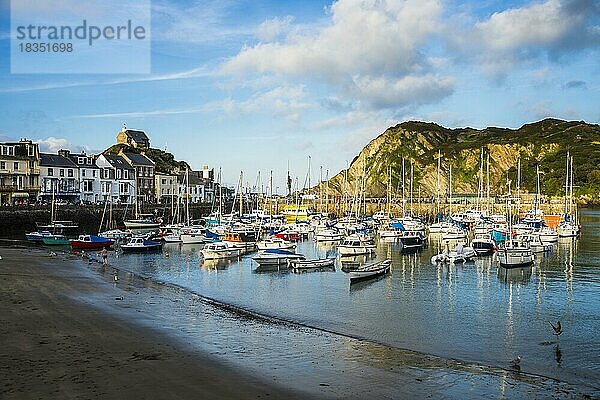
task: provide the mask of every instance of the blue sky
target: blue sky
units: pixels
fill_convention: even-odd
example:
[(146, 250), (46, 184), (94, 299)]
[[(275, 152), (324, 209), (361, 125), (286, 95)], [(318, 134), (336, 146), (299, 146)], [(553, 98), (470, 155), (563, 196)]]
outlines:
[(147, 130), (154, 147), (165, 148), (197, 169), (205, 165), (223, 169), (224, 181), (234, 184), (243, 169), (246, 181), (253, 185), (260, 170), (265, 184), (271, 169), (281, 194), (288, 163), (292, 174), (304, 181), (310, 155), (312, 162), (312, 181), (318, 180), (320, 166), (332, 176), (347, 165), (363, 146), (390, 126), (406, 120), (432, 121), (448, 127), (515, 127), (547, 117), (600, 122), (600, 4), (593, 0), (499, 1), (487, 0), (466, 2), (428, 0), (254, 1), (152, 1), (152, 74), (10, 74), (10, 9), (8, 0), (0, 0), (0, 139), (27, 137), (39, 141), (43, 149), (53, 151), (66, 147), (76, 150), (100, 151), (112, 144), (121, 125)]

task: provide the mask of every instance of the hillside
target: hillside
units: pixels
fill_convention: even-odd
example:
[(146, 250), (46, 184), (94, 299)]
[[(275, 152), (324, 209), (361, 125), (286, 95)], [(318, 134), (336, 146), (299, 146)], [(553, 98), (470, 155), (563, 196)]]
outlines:
[[(190, 169), (189, 165), (184, 161), (177, 161), (172, 154), (159, 149), (151, 148), (145, 150), (145, 155), (153, 161), (155, 162), (155, 166), (156, 172), (163, 173), (170, 173), (177, 169), (180, 170)], [(143, 151), (141, 150), (125, 144), (114, 144), (102, 153), (113, 154), (118, 154), (122, 148), (124, 152), (135, 153), (139, 154)]]
[(348, 182), (345, 178), (346, 170), (342, 171), (332, 178), (326, 186), (332, 194), (353, 193), (365, 170), (367, 195), (381, 197), (386, 195), (388, 184), (388, 169), (391, 165), (392, 187), (395, 193), (401, 192), (402, 170), (402, 158), (405, 158), (407, 189), (411, 159), (414, 164), (414, 186), (415, 196), (420, 186), (422, 195), (432, 196), (437, 192), (437, 153), (442, 150), (441, 192), (445, 192), (448, 185), (449, 166), (452, 165), (452, 184), (454, 193), (477, 193), (481, 147), (490, 158), (491, 193), (506, 193), (507, 172), (515, 188), (517, 163), (521, 158), (521, 188), (531, 192), (535, 192), (535, 176), (536, 164), (540, 165), (542, 193), (548, 195), (561, 195), (565, 178), (565, 166), (567, 150), (574, 158), (575, 194), (589, 201), (597, 202), (600, 194), (600, 125), (576, 121), (565, 121), (554, 119), (547, 119), (525, 125), (515, 130), (504, 128), (489, 127), (481, 130), (469, 128), (448, 129), (436, 124), (412, 121), (402, 123), (390, 128), (369, 143), (353, 160), (348, 170)]

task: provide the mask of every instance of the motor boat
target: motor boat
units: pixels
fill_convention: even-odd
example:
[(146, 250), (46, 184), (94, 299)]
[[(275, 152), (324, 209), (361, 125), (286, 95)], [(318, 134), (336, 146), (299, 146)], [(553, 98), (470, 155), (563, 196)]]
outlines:
[(306, 259), (304, 255), (296, 253), (293, 251), (282, 249), (269, 249), (260, 252), (255, 256), (252, 259), (260, 265), (280, 265), (284, 264), (286, 265), (290, 262), (294, 260), (301, 260)]
[(344, 235), (334, 228), (330, 228), (332, 229), (325, 229), (320, 231), (316, 233), (315, 234), (314, 238), (316, 242), (330, 242), (341, 241), (344, 239)]
[(219, 259), (235, 257), (239, 257), (242, 251), (242, 249), (232, 246), (226, 242), (215, 242), (213, 243), (209, 243), (205, 245), (201, 252), (205, 260), (212, 259)]
[(505, 268), (514, 268), (527, 267), (533, 265), (534, 257), (532, 250), (528, 241), (512, 239), (511, 238), (504, 243), (499, 249), (497, 253), (500, 265)]
[(25, 235), (27, 240), (29, 241), (42, 242), (43, 238), (50, 237), (53, 235), (50, 231), (39, 231), (35, 232), (32, 232)]
[(91, 249), (89, 250), (97, 249), (101, 249), (110, 247), (114, 244), (114, 240), (109, 239), (104, 237), (92, 235), (79, 235), (78, 239), (70, 240), (70, 244), (73, 249)]
[(296, 249), (296, 244), (274, 236), (268, 238), (257, 243), (257, 247), (259, 250), (276, 249)]
[(471, 243), (471, 246), (477, 254), (477, 255), (481, 256), (486, 255), (490, 255), (494, 253), (496, 249), (496, 244), (492, 239), (490, 233), (485, 234), (476, 234), (474, 238)]
[(369, 254), (375, 252), (376, 247), (373, 240), (363, 235), (354, 234), (347, 237), (338, 247), (338, 253), (342, 256), (348, 256), (365, 254)]
[(464, 263), (473, 259), (477, 254), (472, 247), (465, 247), (461, 245), (463, 244), (458, 244), (454, 250), (449, 251), (447, 250), (443, 252), (432, 257), (431, 262), (432, 264), (445, 263), (455, 264), (456, 263)]
[(157, 241), (148, 240), (143, 237), (137, 236), (131, 238), (127, 243), (120, 245), (121, 249), (125, 252), (143, 252), (160, 251), (162, 248), (162, 243)]

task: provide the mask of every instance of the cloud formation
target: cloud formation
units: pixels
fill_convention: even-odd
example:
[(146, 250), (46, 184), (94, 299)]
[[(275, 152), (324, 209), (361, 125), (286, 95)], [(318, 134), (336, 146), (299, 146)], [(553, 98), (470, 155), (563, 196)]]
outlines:
[(41, 152), (53, 153), (57, 153), (59, 150), (64, 149), (79, 153), (80, 152), (85, 151), (89, 153), (93, 151), (88, 146), (76, 145), (72, 145), (67, 139), (54, 137), (51, 136), (44, 139), (36, 140), (35, 143), (38, 143)]
[(463, 37), (459, 37), (465, 54), (473, 54), (487, 74), (493, 77), (502, 77), (520, 63), (532, 60), (542, 55), (552, 59), (557, 59), (568, 52), (600, 44), (600, 32), (598, 24), (600, 9), (600, 4), (593, 0), (548, 0), (543, 2), (535, 2), (521, 7), (509, 9), (492, 14), (489, 18), (475, 23), (470, 33)]
[[(262, 41), (253, 46), (246, 47), (222, 66), (221, 72), (231, 76), (268, 74), (287, 79), (317, 81), (328, 85), (345, 96), (349, 96), (359, 101), (363, 107), (387, 108), (404, 107), (413, 96), (423, 103), (433, 102), (452, 93), (453, 80), (448, 77), (436, 75), (432, 70), (432, 66), (420, 50), (432, 35), (437, 34), (442, 7), (438, 0), (375, 1), (371, 0), (339, 0), (330, 7), (330, 23), (323, 27), (304, 34), (293, 30), (280, 41), (274, 40), (281, 35), (282, 20), (266, 21), (260, 30)], [(391, 92), (383, 94), (374, 93), (379, 87), (390, 84)], [(284, 19), (287, 24), (292, 22)]]

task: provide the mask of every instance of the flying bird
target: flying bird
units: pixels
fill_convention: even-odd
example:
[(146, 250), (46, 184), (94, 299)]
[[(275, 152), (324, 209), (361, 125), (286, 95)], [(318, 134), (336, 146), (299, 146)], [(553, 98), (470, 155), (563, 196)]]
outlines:
[(563, 331), (562, 330), (561, 322), (559, 321), (558, 320), (556, 326), (551, 323), (550, 324), (552, 327), (554, 331), (554, 335), (558, 336), (557, 337), (562, 334)]

